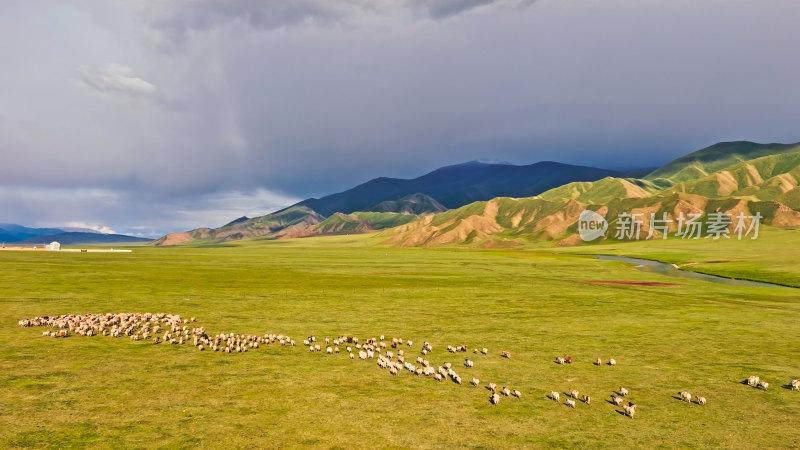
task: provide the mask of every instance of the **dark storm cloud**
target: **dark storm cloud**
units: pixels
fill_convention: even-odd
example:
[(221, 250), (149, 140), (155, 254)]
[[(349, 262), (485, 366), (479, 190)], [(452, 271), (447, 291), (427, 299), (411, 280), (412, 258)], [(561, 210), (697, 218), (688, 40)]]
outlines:
[(307, 196), (320, 196), (380, 176), (416, 176), (442, 165), (476, 159), (496, 159), (522, 163), (549, 160), (614, 168), (650, 167), (719, 140), (798, 141), (800, 59), (795, 57), (800, 31), (794, 24), (800, 4), (792, 0), (559, 1), (489, 0), (349, 0), (243, 1), (180, 0), (96, 2), (87, 0), (31, 2), (12, 0), (0, 5), (0, 87), (0, 155), (6, 168), (0, 183), (5, 222), (24, 221), (32, 225), (55, 225), (66, 221), (107, 225), (116, 231), (143, 227), (158, 232), (222, 223), (239, 215), (259, 214)]

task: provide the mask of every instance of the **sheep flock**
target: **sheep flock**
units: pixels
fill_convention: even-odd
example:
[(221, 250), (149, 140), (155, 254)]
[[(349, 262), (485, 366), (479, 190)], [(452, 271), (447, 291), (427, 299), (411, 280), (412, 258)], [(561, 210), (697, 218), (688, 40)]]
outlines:
[[(199, 351), (230, 353), (248, 352), (270, 344), (295, 347), (297, 341), (286, 334), (267, 333), (262, 335), (226, 333), (210, 334), (202, 327), (195, 326), (196, 317), (184, 318), (177, 314), (155, 313), (108, 313), (72, 315), (45, 316), (19, 320), (20, 327), (51, 327), (55, 330), (42, 332), (42, 337), (65, 338), (72, 335), (93, 336), (127, 337), (134, 341), (142, 341), (154, 344), (186, 345), (190, 343)], [(435, 347), (427, 340), (415, 348), (413, 341), (399, 337), (387, 338), (383, 336), (363, 339), (347, 335), (319, 339), (312, 334), (301, 340), (308, 352), (335, 356), (340, 355), (355, 361), (374, 360), (379, 368), (394, 376), (405, 372), (439, 382), (449, 382), (476, 388), (482, 385), (474, 369), (480, 367), (481, 360), (495, 356), (511, 360), (511, 351), (505, 350), (492, 354), (484, 347), (471, 349), (474, 356), (462, 359), (463, 373), (468, 376), (466, 385), (450, 361), (440, 365), (430, 362), (428, 355)], [(608, 403), (621, 408), (618, 413), (633, 419), (638, 407), (630, 398), (630, 390), (620, 385), (610, 396)], [(520, 399), (523, 392), (489, 381), (482, 386), (491, 393), (487, 400), (493, 405), (501, 404), (501, 398)], [(564, 393), (565, 399), (563, 405), (573, 409), (580, 403), (587, 407), (591, 404), (591, 397), (585, 394), (581, 396), (577, 389), (570, 388)], [(707, 405), (706, 397), (681, 391), (675, 399), (703, 406)], [(770, 384), (754, 374), (741, 383), (758, 389), (768, 390)], [(469, 348), (466, 344), (446, 346), (448, 354), (467, 353)], [(565, 355), (556, 357), (554, 362), (559, 365), (576, 363), (573, 357)], [(558, 404), (562, 395), (554, 389), (545, 396)], [(793, 390), (800, 390), (800, 380), (795, 379), (783, 387)], [(601, 357), (592, 364), (615, 366), (617, 361), (610, 357), (605, 365)]]

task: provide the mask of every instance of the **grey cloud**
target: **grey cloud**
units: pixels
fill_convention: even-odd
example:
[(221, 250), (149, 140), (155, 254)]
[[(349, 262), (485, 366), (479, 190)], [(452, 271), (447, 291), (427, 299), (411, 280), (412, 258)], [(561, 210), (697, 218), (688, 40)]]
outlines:
[(278, 0), (266, 2), (255, 0), (229, 0), (222, 2), (214, 0), (178, 0), (161, 2), (157, 5), (148, 5), (143, 13), (148, 23), (154, 43), (163, 48), (174, 50), (176, 46), (182, 48), (189, 34), (193, 32), (205, 32), (221, 27), (242, 27), (263, 30), (274, 30), (287, 27), (321, 25), (352, 22), (364, 16), (398, 16), (423, 17), (440, 20), (456, 16), (480, 6), (491, 5), (526, 7), (537, 0), (344, 0), (340, 1), (322, 0)]

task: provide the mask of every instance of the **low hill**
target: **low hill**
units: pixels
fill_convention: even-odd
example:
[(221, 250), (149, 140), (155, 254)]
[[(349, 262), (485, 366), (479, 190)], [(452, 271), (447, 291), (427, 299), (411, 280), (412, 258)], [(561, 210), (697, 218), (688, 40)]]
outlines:
[(260, 217), (240, 221), (215, 229), (203, 228), (181, 233), (172, 233), (153, 241), (153, 245), (165, 246), (189, 243), (205, 243), (224, 242), (249, 238), (280, 239), (301, 237), (369, 232), (393, 227), (407, 223), (417, 219), (417, 215), (389, 212), (357, 212), (349, 214), (336, 213), (327, 218), (304, 206), (295, 206), (290, 208)]
[(153, 245), (173, 245), (186, 243), (191, 241), (220, 242), (259, 237), (275, 238), (292, 237), (301, 237), (309, 235), (311, 228), (326, 218), (304, 206), (295, 206), (270, 214), (244, 220), (236, 220), (222, 227), (213, 229), (209, 228), (200, 228), (186, 232), (172, 233), (153, 241)]

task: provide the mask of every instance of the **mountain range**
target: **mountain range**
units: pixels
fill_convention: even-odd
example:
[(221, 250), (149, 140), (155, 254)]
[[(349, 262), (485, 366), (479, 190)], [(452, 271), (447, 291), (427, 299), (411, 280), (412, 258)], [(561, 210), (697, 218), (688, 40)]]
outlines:
[(316, 199), (308, 199), (277, 212), (254, 218), (239, 218), (220, 228), (205, 228), (170, 234), (154, 241), (154, 245), (171, 245), (192, 242), (220, 242), (250, 238), (282, 239), (327, 234), (361, 233), (381, 230), (387, 244), (405, 246), (471, 245), (478, 246), (513, 246), (536, 240), (554, 240), (561, 245), (578, 244), (577, 221), (582, 210), (591, 209), (611, 220), (622, 212), (665, 213), (670, 219), (688, 211), (706, 215), (714, 211), (760, 213), (767, 224), (775, 226), (800, 226), (800, 144), (763, 144), (739, 141), (719, 143), (686, 155), (651, 171), (637, 171), (638, 178), (616, 171), (548, 162), (520, 166), (474, 162), (444, 167), (414, 179), (377, 178), (348, 190)]
[(41, 244), (56, 241), (64, 245), (85, 244), (128, 243), (140, 243), (152, 241), (151, 239), (141, 238), (126, 235), (102, 233), (91, 229), (71, 227), (57, 228), (31, 228), (15, 224), (0, 224), (0, 242), (4, 243), (27, 244)]

